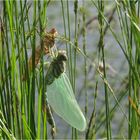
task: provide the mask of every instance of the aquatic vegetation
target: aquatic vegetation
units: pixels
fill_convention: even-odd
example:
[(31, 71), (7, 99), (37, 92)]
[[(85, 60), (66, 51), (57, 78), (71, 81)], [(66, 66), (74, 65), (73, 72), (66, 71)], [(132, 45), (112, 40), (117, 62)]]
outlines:
[(6, 0), (0, 2), (0, 139), (57, 139), (110, 139), (140, 139), (140, 125), (139, 121), (140, 111), (140, 47), (140, 30), (139, 26), (140, 8), (140, 0), (131, 1), (131, 0), (124, 1), (114, 0), (116, 1), (84, 0), (80, 1), (76, 0), (71, 1), (67, 0), (53, 1), (49, 0), (37, 1), (10, 1)]

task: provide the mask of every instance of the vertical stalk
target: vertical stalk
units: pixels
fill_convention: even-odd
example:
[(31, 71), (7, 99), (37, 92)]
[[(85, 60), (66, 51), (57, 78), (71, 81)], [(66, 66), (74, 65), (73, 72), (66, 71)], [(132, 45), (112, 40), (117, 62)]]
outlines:
[[(78, 45), (77, 29), (77, 16), (78, 4), (78, 0), (75, 0), (74, 2), (74, 6), (75, 20), (75, 33), (74, 37), (75, 35), (74, 39), (74, 43), (76, 48), (74, 48), (74, 66), (73, 79), (73, 89), (75, 94), (76, 88), (76, 57), (77, 53), (76, 52)], [(78, 133), (76, 129), (74, 129), (75, 135), (75, 139), (78, 139)]]
[[(68, 51), (69, 55), (70, 67), (69, 66), (70, 72), (70, 78), (69, 76), (72, 86), (73, 87), (74, 87), (73, 80), (74, 82), (73, 77), (73, 56), (71, 55), (73, 55), (72, 51), (72, 47), (70, 43)], [(69, 1), (67, 0), (67, 6), (66, 4), (67, 8), (67, 13), (68, 27), (68, 39), (70, 42), (71, 38), (71, 31), (70, 20), (69, 7)]]
[[(3, 66), (3, 67), (1, 66), (3, 86), (3, 93), (5, 102), (7, 102), (9, 103), (5, 105), (6, 111), (6, 115), (5, 117), (9, 128), (12, 129), (12, 119), (11, 104), (11, 94), (10, 90), (12, 86), (11, 79), (10, 81), (11, 77), (11, 67), (10, 54), (9, 43), (8, 38), (9, 40), (8, 33), (8, 29), (7, 31), (8, 25), (8, 21), (7, 23), (8, 15), (7, 9), (6, 4), (6, 3), (7, 2), (3, 1), (3, 15), (5, 15), (1, 18), (3, 18), (3, 25), (5, 30), (4, 30), (0, 33), (3, 33), (3, 37), (2, 48), (2, 54), (3, 62), (2, 60)], [(5, 52), (6, 50), (6, 54)], [(4, 87), (5, 85), (5, 89)], [(9, 117), (10, 115), (11, 117)]]
[[(84, 84), (85, 98), (85, 116), (87, 116), (88, 103), (87, 92), (87, 62), (86, 57), (84, 57)], [(85, 1), (83, 0), (83, 17), (82, 15), (83, 23), (83, 27), (82, 25), (83, 29), (82, 33), (83, 39), (83, 51), (85, 56), (87, 55), (86, 48), (86, 21), (85, 8), (84, 10), (85, 6)]]
[[(103, 67), (103, 71), (104, 77), (106, 80), (106, 74), (105, 65), (105, 61), (104, 46), (104, 28), (103, 30), (104, 26), (104, 20), (101, 14), (101, 12), (104, 13), (104, 1), (98, 1), (99, 10), (100, 10), (98, 15), (98, 19), (100, 27), (100, 39), (98, 48), (100, 46), (102, 55)], [(111, 138), (111, 133), (110, 122), (110, 118), (109, 103), (108, 95), (107, 86), (105, 82), (104, 84), (105, 98), (106, 114), (106, 123), (107, 139), (110, 140)]]
[(9, 24), (10, 30), (10, 37), (12, 45), (11, 48), (12, 46), (11, 53), (11, 60), (10, 60), (12, 64), (11, 67), (11, 80), (10, 78), (11, 82), (11, 87), (12, 85), (11, 92), (11, 105), (13, 118), (12, 119), (12, 129), (14, 134), (17, 135), (16, 130), (17, 132), (17, 121), (15, 115), (16, 117), (16, 93), (15, 88), (16, 88), (15, 84), (16, 80), (16, 62), (15, 49), (16, 47), (14, 41), (14, 33), (13, 35), (14, 22), (12, 14), (13, 12), (13, 4), (12, 0), (11, 2), (6, 1), (6, 6), (8, 17)]
[(29, 93), (30, 107), (29, 106), (30, 114), (30, 119), (29, 121), (30, 127), (34, 135), (36, 136), (36, 132), (35, 121), (35, 54), (36, 38), (36, 27), (35, 29), (36, 25), (36, 15), (37, 17), (36, 12), (36, 7), (37, 1), (34, 1), (34, 8), (33, 13), (34, 11), (33, 20), (33, 39), (32, 54), (32, 63), (33, 61), (32, 65), (31, 78), (32, 82), (31, 80), (31, 93)]
[[(41, 137), (40, 138), (41, 134), (41, 112), (42, 108), (41, 110), (42, 104), (42, 96), (44, 93), (44, 70), (43, 63), (44, 59), (43, 61), (43, 56), (42, 54), (44, 53), (43, 50), (43, 43), (41, 37), (40, 39), (40, 43), (39, 43), (41, 46), (41, 53), (42, 51), (41, 57), (41, 66), (40, 77), (39, 81), (40, 85), (39, 84), (39, 88), (38, 92), (39, 90), (38, 97), (38, 115), (37, 130), (37, 139), (40, 139)], [(41, 13), (42, 12), (41, 8), (41, 4), (39, 0), (37, 4), (38, 5), (38, 9), (39, 19), (39, 23), (40, 31), (42, 34), (43, 29), (42, 28)]]
[[(16, 75), (17, 86), (18, 90), (18, 94), (16, 94), (15, 103), (16, 101), (16, 115), (17, 119), (16, 117), (17, 121), (17, 129), (18, 137), (16, 138), (21, 138), (21, 129), (20, 124), (21, 126), (19, 118), (20, 117), (19, 114), (19, 110), (18, 112), (19, 105), (18, 100), (20, 100), (21, 94), (21, 84), (22, 86), (21, 82), (21, 74), (22, 76), (21, 71), (21, 65), (22, 65), (21, 61), (20, 57), (21, 58), (20, 54), (20, 50), (19, 39), (20, 41), (19, 36), (20, 38), (19, 32), (19, 28), (18, 28), (19, 26), (17, 16), (18, 18), (18, 14), (17, 1), (13, 1), (15, 2), (13, 3), (15, 6), (14, 13), (15, 11), (15, 27), (17, 30), (15, 35), (16, 39), (16, 44), (18, 51), (18, 57), (19, 55), (18, 59), (19, 65), (18, 64), (19, 69), (19, 73), (20, 74)], [(16, 59), (17, 61), (17, 56)], [(18, 78), (19, 76), (20, 78)]]
[[(67, 38), (67, 35), (66, 30), (67, 32), (66, 26), (65, 15), (64, 6), (64, 2), (65, 1), (61, 0), (62, 12), (63, 18), (64, 32), (64, 37)], [(67, 55), (69, 59), (69, 54), (68, 45), (66, 41), (66, 43), (66, 49)], [(68, 58), (68, 62), (67, 60), (68, 65), (68, 68), (70, 68), (70, 62)], [(69, 77), (71, 77), (71, 71), (69, 69)]]

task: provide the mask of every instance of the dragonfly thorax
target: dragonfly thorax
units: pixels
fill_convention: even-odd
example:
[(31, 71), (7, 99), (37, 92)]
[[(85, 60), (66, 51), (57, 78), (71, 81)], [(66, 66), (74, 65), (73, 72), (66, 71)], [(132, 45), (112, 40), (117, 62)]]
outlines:
[(57, 79), (65, 70), (65, 62), (67, 59), (66, 52), (64, 51), (59, 51), (57, 55), (57, 57), (55, 57), (51, 63), (47, 72), (46, 79), (48, 85), (52, 84), (56, 77)]

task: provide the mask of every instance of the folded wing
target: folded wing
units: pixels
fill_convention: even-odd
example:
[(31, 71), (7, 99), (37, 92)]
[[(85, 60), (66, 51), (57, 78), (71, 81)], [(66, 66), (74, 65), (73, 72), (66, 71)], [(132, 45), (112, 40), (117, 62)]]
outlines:
[(48, 102), (56, 113), (68, 123), (73, 127), (79, 130), (80, 131), (84, 131), (86, 128), (86, 121), (84, 116), (76, 100), (69, 80), (65, 73), (62, 73), (60, 77), (57, 80), (56, 78), (52, 84), (47, 86), (47, 96)]

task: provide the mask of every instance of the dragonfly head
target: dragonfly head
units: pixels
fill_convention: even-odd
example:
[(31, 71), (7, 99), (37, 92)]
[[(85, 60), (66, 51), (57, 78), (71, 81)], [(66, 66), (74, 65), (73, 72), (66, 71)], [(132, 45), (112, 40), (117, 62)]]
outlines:
[(59, 51), (58, 53), (57, 60), (60, 61), (67, 61), (68, 57), (67, 59), (66, 51), (62, 50), (64, 51)]

